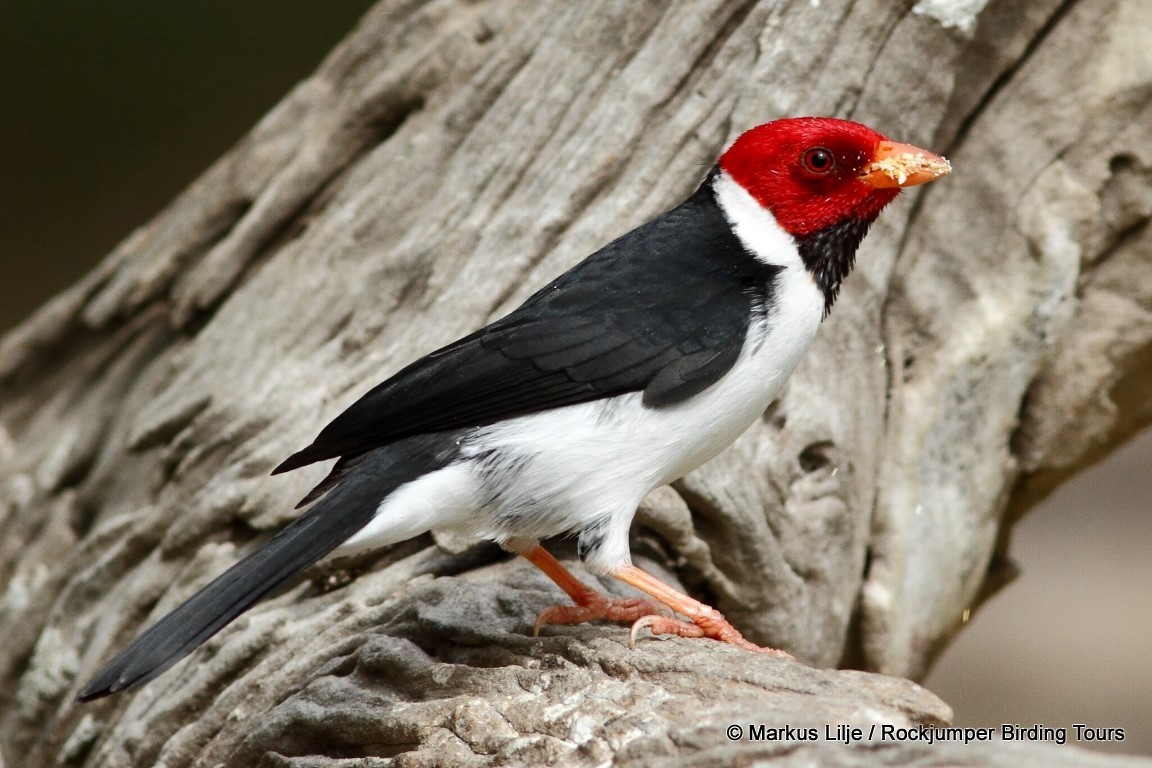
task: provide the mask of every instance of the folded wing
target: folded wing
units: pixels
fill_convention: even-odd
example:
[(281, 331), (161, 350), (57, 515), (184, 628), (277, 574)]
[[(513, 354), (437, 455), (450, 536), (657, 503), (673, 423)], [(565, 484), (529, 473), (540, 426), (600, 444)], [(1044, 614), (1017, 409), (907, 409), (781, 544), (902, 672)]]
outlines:
[(413, 434), (480, 426), (516, 416), (642, 390), (645, 406), (662, 407), (695, 395), (719, 379), (737, 360), (753, 317), (767, 317), (776, 269), (748, 256), (715, 202), (708, 182), (684, 204), (611, 243), (532, 296), (514, 312), (484, 328), (413, 363), (363, 396), (324, 428), (312, 444), (276, 467), (275, 474), (329, 458), (352, 456)]

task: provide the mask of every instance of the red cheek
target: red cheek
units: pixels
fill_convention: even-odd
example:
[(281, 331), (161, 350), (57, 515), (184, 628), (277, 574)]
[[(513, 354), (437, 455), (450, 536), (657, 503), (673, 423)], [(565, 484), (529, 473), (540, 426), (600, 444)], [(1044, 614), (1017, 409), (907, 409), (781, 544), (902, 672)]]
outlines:
[(797, 179), (795, 174), (787, 174), (776, 171), (766, 174), (750, 174), (738, 167), (731, 169), (721, 166), (757, 200), (773, 214), (780, 226), (795, 237), (801, 237), (830, 227), (849, 219), (872, 221), (886, 205), (894, 199), (899, 190), (878, 190), (855, 180), (825, 179), (817, 180)]

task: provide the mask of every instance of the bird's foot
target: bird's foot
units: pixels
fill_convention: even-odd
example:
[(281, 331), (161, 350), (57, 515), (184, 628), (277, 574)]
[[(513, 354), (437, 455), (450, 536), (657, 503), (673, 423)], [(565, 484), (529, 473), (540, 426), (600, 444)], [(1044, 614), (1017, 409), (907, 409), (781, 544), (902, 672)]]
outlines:
[(538, 636), (541, 627), (550, 624), (555, 625), (574, 624), (601, 619), (630, 622), (651, 614), (663, 614), (674, 615), (666, 605), (646, 598), (610, 598), (589, 587), (581, 581), (538, 544), (525, 549), (519, 553), (545, 573), (569, 595), (575, 605), (554, 605), (541, 612), (537, 618), (533, 630), (533, 636)]
[(533, 630), (533, 636), (538, 636), (541, 628), (546, 625), (566, 625), (577, 624), (595, 620), (604, 620), (624, 622), (636, 622), (644, 617), (662, 618), (651, 614), (672, 613), (667, 607), (644, 598), (610, 598), (586, 587), (586, 591), (574, 597), (576, 605), (554, 605), (544, 610), (538, 615)]
[(639, 631), (647, 627), (654, 635), (668, 634), (692, 638), (709, 638), (739, 647), (745, 650), (762, 653), (786, 659), (793, 660), (792, 656), (784, 651), (767, 647), (761, 647), (749, 641), (715, 609), (708, 609), (708, 611), (692, 617), (690, 622), (659, 615), (647, 615), (636, 620), (632, 626), (630, 636), (630, 647), (634, 648)]

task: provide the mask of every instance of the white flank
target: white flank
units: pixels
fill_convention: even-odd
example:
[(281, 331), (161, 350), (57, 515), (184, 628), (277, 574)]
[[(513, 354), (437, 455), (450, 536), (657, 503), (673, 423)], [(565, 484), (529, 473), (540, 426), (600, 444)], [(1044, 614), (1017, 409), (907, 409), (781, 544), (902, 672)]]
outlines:
[(434, 529), (456, 527), (474, 513), (477, 505), (476, 486), (470, 467), (465, 464), (456, 464), (429, 473), (401, 486), (386, 497), (378, 507), (375, 517), (364, 527), (333, 552), (333, 556), (339, 557), (400, 542)]
[(793, 238), (741, 187), (723, 173), (715, 180), (718, 200), (745, 247), (763, 262), (783, 267), (772, 289), (773, 304), (766, 318), (755, 320), (735, 366), (709, 389), (685, 401), (660, 408), (644, 407), (641, 392), (552, 410), (477, 429), (463, 441), (462, 462), (404, 485), (383, 501), (373, 522), (341, 548), (341, 552), (404, 540), (429, 529), (446, 528), (502, 542), (535, 539), (598, 526), (600, 543), (587, 554), (586, 565), (595, 572), (606, 573), (630, 562), (628, 532), (637, 506), (647, 493), (690, 472), (733, 442), (761, 415), (781, 389), (818, 330), (824, 312), (824, 296), (804, 268)]

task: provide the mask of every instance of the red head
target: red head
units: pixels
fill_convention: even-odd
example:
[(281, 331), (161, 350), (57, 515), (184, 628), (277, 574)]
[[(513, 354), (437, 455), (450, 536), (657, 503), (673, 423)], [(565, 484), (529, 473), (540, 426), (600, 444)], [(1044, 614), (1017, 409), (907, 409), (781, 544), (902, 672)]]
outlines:
[(805, 117), (776, 120), (744, 132), (719, 158), (719, 166), (773, 214), (780, 226), (797, 238), (851, 219), (869, 223), (895, 198), (901, 188), (923, 183), (949, 172), (950, 167), (944, 158), (909, 145), (895, 143), (863, 124), (833, 118)]

